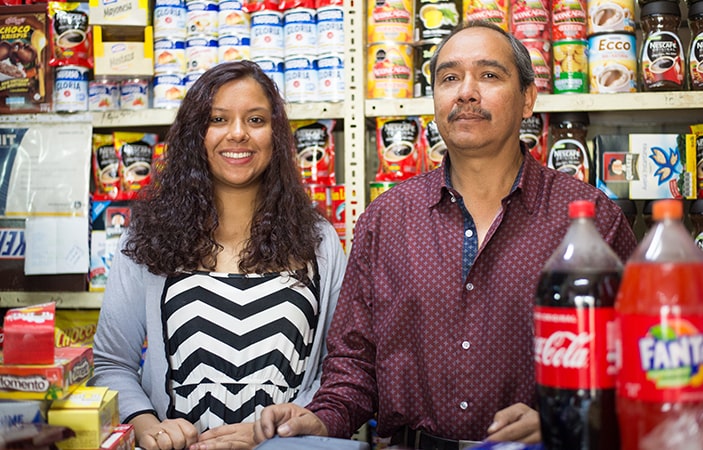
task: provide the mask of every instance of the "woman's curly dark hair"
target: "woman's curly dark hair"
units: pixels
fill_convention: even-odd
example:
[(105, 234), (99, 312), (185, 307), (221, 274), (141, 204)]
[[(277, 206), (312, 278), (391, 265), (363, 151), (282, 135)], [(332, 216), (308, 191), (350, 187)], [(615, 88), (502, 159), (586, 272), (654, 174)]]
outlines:
[(302, 184), (294, 152), (294, 140), (283, 101), (275, 84), (256, 63), (249, 61), (236, 61), (218, 65), (203, 74), (188, 91), (167, 134), (167, 146), (163, 168), (155, 173), (152, 183), (144, 189), (133, 207), (129, 233), (123, 253), (138, 263), (145, 264), (153, 274), (171, 276), (183, 271), (192, 271), (201, 267), (214, 271), (217, 255), (223, 248), (214, 238), (219, 221), (213, 193), (213, 186), (204, 140), (209, 124), (213, 98), (220, 87), (230, 81), (250, 77), (259, 83), (269, 99), (272, 109), (273, 152), (270, 164), (263, 174), (249, 237), (240, 256), (239, 268), (244, 273), (261, 273), (287, 270), (298, 273), (297, 277), (302, 278), (301, 268), (315, 259), (315, 250), (322, 238), (317, 223), (323, 218), (314, 208)]

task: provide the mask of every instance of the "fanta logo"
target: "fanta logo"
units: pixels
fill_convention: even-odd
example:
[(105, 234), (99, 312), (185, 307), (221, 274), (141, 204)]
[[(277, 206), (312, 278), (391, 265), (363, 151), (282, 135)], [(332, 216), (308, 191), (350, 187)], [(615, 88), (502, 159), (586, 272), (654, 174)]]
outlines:
[(545, 338), (535, 338), (535, 356), (536, 362), (544, 366), (563, 367), (563, 368), (576, 369), (587, 368), (589, 363), (589, 351), (587, 345), (592, 341), (592, 336), (585, 332), (578, 334), (565, 331), (561, 332), (556, 332)]
[(647, 373), (647, 378), (655, 383), (657, 388), (673, 388), (684, 387), (689, 385), (695, 387), (703, 385), (703, 336), (689, 321), (679, 320), (667, 325), (657, 325), (651, 328), (646, 336), (639, 339), (638, 343), (641, 366), (643, 371)]

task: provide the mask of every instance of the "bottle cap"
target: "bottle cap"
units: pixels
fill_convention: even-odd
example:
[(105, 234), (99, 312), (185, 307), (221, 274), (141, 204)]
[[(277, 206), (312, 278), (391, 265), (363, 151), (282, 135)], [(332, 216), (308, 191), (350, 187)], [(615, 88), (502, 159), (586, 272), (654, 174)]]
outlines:
[(573, 219), (576, 218), (593, 218), (595, 215), (595, 203), (591, 201), (583, 200), (579, 200), (569, 203), (569, 217)]
[(667, 0), (657, 1), (647, 2), (646, 4), (642, 5), (640, 15), (642, 17), (661, 14), (671, 15), (676, 16), (680, 16), (680, 8), (678, 2), (671, 1)]
[(657, 221), (665, 219), (675, 219), (680, 220), (683, 216), (683, 206), (682, 201), (670, 199), (660, 200), (653, 203), (652, 214), (654, 220)]
[(695, 1), (695, 2), (689, 5), (688, 17), (693, 20), (696, 16), (703, 15), (703, 1)]

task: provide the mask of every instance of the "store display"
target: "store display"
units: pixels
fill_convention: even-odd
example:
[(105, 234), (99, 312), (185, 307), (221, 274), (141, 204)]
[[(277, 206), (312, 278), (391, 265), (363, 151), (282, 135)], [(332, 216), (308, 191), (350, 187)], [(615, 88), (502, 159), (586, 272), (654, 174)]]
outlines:
[(681, 17), (678, 1), (660, 0), (646, 3), (642, 7), (640, 13), (640, 21), (643, 33), (643, 40), (639, 60), (640, 68), (641, 86), (643, 91), (664, 91), (681, 90), (685, 88), (684, 48), (679, 33)]
[(284, 11), (283, 17), (284, 54), (286, 59), (304, 56), (309, 56), (313, 57), (317, 55), (317, 41), (316, 10), (309, 8), (292, 8)]
[(326, 55), (333, 54), (340, 55), (344, 53), (345, 49), (344, 14), (344, 7), (340, 4), (334, 4), (321, 7), (317, 9), (317, 40), (319, 55)]
[(621, 33), (612, 32), (589, 36), (588, 68), (589, 72), (589, 93), (602, 93), (637, 92), (638, 75), (637, 68), (636, 37), (634, 33)]
[(487, 21), (492, 23), (507, 31), (509, 30), (509, 12), (510, 0), (463, 0), (463, 17), (465, 22), (474, 21)]
[(697, 247), (682, 222), (683, 206), (681, 200), (663, 200), (653, 203), (654, 226), (646, 235), (626, 264), (615, 304), (617, 325), (616, 329), (619, 348), (616, 404), (621, 430), (621, 450), (635, 450), (647, 448), (664, 448), (672, 450), (698, 448), (703, 441), (703, 370), (703, 353), (699, 350), (703, 326), (703, 253)]
[(587, 40), (575, 40), (567, 39), (565, 40), (556, 40), (552, 42), (553, 56), (553, 94), (588, 93), (589, 87), (589, 79), (588, 58), (589, 52)]
[(413, 58), (413, 48), (411, 44), (400, 42), (377, 42), (368, 44), (368, 52), (366, 57), (367, 71), (367, 98), (412, 98), (414, 89), (413, 70), (414, 65)]
[(413, 4), (413, 0), (401, 0), (397, 1), (387, 0), (378, 0), (368, 5), (366, 26), (367, 30), (367, 42), (370, 44), (380, 42), (388, 42), (411, 43), (413, 38), (414, 13)]
[(187, 12), (185, 5), (185, 0), (154, 0), (153, 15), (154, 39), (167, 38), (176, 38), (184, 40), (186, 36)]
[(120, 109), (120, 86), (118, 81), (109, 77), (103, 76), (99, 76), (88, 83), (88, 109), (91, 111), (108, 111)]
[(554, 42), (565, 40), (574, 41), (585, 40), (588, 35), (588, 5), (586, 0), (553, 0), (552, 7), (552, 38)]
[(536, 39), (550, 41), (552, 30), (552, 0), (512, 0), (509, 7), (510, 13), (510, 31), (514, 36), (522, 41), (526, 39)]
[(547, 450), (596, 450), (619, 449), (619, 434), (615, 412), (615, 342), (613, 338), (615, 296), (619, 286), (623, 267), (619, 258), (600, 235), (593, 222), (596, 211), (595, 203), (588, 201), (573, 201), (569, 206), (570, 225), (560, 244), (543, 267), (538, 283), (534, 310), (536, 379), (542, 441)]

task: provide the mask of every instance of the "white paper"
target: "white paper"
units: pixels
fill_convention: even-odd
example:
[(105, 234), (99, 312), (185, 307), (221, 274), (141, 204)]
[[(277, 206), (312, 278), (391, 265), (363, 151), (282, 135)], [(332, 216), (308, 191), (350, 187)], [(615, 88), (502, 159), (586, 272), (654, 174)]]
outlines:
[(89, 255), (88, 238), (89, 221), (88, 217), (30, 217), (26, 219), (25, 237), (26, 241), (25, 270), (25, 275), (83, 273), (87, 273), (89, 266)]

